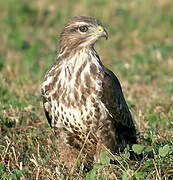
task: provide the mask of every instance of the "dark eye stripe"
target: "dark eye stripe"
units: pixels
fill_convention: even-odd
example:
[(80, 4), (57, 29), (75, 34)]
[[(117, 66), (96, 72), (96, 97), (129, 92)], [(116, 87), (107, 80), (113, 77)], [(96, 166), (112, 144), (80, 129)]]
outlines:
[(80, 26), (79, 29), (81, 32), (86, 32), (88, 29), (88, 27), (86, 26)]

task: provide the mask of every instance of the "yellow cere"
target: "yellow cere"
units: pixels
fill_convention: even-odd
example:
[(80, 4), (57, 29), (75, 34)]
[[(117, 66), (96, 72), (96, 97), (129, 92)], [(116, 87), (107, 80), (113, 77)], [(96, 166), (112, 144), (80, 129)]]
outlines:
[(99, 31), (103, 31), (103, 27), (99, 25), (97, 28)]

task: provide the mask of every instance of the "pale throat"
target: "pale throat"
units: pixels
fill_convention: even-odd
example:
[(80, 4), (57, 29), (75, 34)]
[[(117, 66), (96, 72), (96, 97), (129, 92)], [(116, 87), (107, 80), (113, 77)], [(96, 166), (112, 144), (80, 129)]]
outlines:
[[(80, 50), (76, 51), (72, 51), (69, 55), (68, 53), (68, 57), (64, 57), (61, 61), (61, 73), (63, 73), (65, 77), (63, 78), (66, 79), (66, 78), (70, 79), (72, 78), (71, 76), (75, 75), (79, 70), (80, 69), (82, 70), (81, 75), (87, 73), (90, 75), (90, 64), (92, 63), (96, 65), (96, 66), (101, 68), (101, 64), (96, 51), (95, 51), (93, 47), (82, 47), (84, 48), (80, 48)], [(64, 49), (64, 51), (59, 54), (57, 58), (59, 58), (64, 54), (66, 53), (66, 49)]]

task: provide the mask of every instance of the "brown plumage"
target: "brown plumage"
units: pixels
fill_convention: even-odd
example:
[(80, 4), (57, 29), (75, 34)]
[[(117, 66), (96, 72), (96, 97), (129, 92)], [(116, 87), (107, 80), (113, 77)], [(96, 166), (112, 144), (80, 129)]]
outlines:
[(59, 50), (56, 61), (46, 74), (42, 87), (43, 104), (46, 116), (50, 125), (55, 133), (58, 141), (58, 148), (60, 155), (60, 159), (70, 166), (74, 162), (87, 137), (87, 140), (83, 152), (87, 154), (87, 156), (92, 157), (96, 154), (98, 142), (102, 144), (111, 150), (112, 153), (121, 151), (129, 144), (130, 146), (136, 142), (136, 130), (133, 122), (132, 117), (125, 100), (123, 94), (119, 81), (112, 71), (105, 68), (93, 47), (96, 41), (101, 37), (107, 37), (107, 33), (102, 25), (97, 19), (87, 17), (79, 16), (71, 19), (65, 26), (60, 36)]

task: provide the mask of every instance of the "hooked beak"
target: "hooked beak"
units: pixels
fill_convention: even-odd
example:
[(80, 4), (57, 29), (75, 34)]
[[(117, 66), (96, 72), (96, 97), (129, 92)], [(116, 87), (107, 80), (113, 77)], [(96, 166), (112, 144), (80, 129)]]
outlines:
[(108, 38), (108, 34), (107, 31), (103, 28), (104, 27), (100, 25), (96, 28), (98, 29), (98, 34), (99, 32), (100, 37), (105, 37), (107, 41)]

